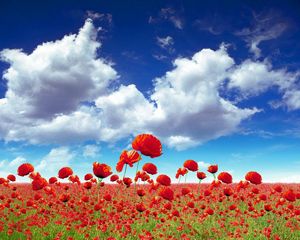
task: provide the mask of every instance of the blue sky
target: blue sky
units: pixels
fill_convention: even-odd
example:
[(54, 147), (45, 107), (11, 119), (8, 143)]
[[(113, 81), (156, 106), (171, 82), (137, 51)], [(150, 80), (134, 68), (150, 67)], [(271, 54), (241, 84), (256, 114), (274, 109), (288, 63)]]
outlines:
[[(163, 156), (157, 159), (144, 158), (143, 162), (152, 161), (158, 165), (159, 172), (173, 175), (186, 159), (196, 159), (202, 171), (211, 163), (219, 164), (220, 169), (232, 172), (235, 181), (241, 180), (247, 171), (254, 170), (261, 172), (266, 182), (287, 181), (299, 181), (300, 93), (299, 79), (300, 75), (299, 41), (300, 5), (295, 1), (271, 1), (262, 5), (254, 1), (211, 1), (207, 3), (196, 1), (152, 1), (147, 3), (139, 1), (91, 1), (87, 3), (82, 1), (32, 1), (25, 3), (9, 1), (0, 3), (0, 69), (2, 76), (0, 83), (0, 176), (15, 172), (19, 163), (31, 161), (46, 178), (56, 174), (60, 167), (68, 165), (74, 168), (75, 173), (81, 176), (91, 171), (93, 161), (105, 162), (114, 167), (122, 150), (129, 148), (129, 143), (137, 133), (151, 132), (163, 141)], [(194, 177), (190, 175), (187, 180), (194, 181)]]

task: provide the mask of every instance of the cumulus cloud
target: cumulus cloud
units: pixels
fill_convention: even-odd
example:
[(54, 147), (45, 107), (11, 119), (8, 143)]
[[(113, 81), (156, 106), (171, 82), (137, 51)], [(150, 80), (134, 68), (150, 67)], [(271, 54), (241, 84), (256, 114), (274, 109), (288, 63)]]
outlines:
[[(148, 95), (143, 94), (134, 84), (118, 86), (112, 89), (111, 84), (118, 76), (111, 64), (98, 57), (96, 52), (100, 45), (96, 38), (97, 33), (91, 20), (87, 20), (77, 35), (69, 35), (60, 40), (39, 45), (30, 55), (18, 50), (5, 50), (1, 52), (2, 59), (9, 62), (10, 66), (4, 74), (8, 88), (4, 99), (0, 99), (0, 135), (7, 141), (25, 141), (34, 144), (45, 143), (66, 144), (91, 140), (109, 142), (115, 142), (123, 138), (143, 132), (155, 133), (167, 146), (181, 150), (195, 146), (207, 141), (232, 134), (238, 131), (242, 121), (248, 119), (260, 110), (254, 108), (242, 108), (230, 101), (220, 94), (221, 89), (226, 88), (226, 90), (236, 88), (244, 95), (248, 97), (262, 92), (276, 83), (282, 92), (286, 92), (286, 99), (290, 99), (289, 106), (298, 106), (296, 92), (287, 94), (295, 82), (295, 76), (284, 70), (273, 70), (271, 65), (266, 62), (255, 62), (248, 60), (239, 65), (235, 64), (233, 58), (228, 55), (225, 45), (216, 50), (208, 49), (203, 49), (197, 52), (191, 57), (181, 57), (174, 60), (172, 69), (163, 75), (153, 80), (153, 88)], [(66, 149), (56, 150), (49, 155), (60, 152), (70, 156)], [(44, 159), (38, 168), (43, 169), (48, 161)], [(87, 155), (94, 154), (93, 149), (88, 149)], [(254, 76), (254, 80), (248, 76)]]
[(77, 35), (73, 34), (64, 37), (60, 40), (44, 43), (38, 46), (31, 54), (27, 54), (18, 49), (6, 49), (0, 52), (1, 60), (8, 62), (10, 66), (5, 72), (3, 77), (7, 82), (7, 91), (5, 95), (5, 100), (1, 99), (1, 112), (5, 111), (11, 115), (21, 115), (25, 117), (41, 119), (52, 118), (59, 114), (66, 114), (76, 110), (79, 104), (84, 101), (91, 101), (97, 96), (104, 93), (111, 81), (117, 78), (116, 72), (111, 65), (101, 58), (97, 58), (96, 53), (101, 44), (96, 40), (97, 32), (92, 23), (91, 20), (87, 20)]
[(18, 156), (20, 157), (17, 157), (11, 161), (8, 165), (10, 167), (14, 167), (18, 166), (17, 167), (23, 163), (25, 163), (26, 159), (24, 157)]
[(277, 108), (282, 106), (286, 106), (290, 110), (295, 110), (300, 108), (300, 92), (298, 88), (297, 84), (300, 74), (299, 72), (289, 72), (285, 69), (281, 69), (273, 70), (271, 63), (266, 60), (262, 61), (253, 61), (248, 59), (239, 65), (234, 67), (231, 71), (229, 78), (228, 88), (233, 89), (235, 88), (239, 90), (241, 94), (241, 99), (246, 99), (250, 97), (259, 95), (267, 91), (272, 87), (276, 87), (280, 93), (284, 93), (282, 98), (279, 102), (278, 100), (271, 102), (271, 107)]

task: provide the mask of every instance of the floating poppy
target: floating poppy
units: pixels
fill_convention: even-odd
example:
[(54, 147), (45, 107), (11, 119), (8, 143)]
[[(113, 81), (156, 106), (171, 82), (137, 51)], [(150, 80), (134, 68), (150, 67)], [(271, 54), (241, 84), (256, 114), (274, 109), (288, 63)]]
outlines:
[(133, 164), (137, 162), (141, 159), (141, 157), (138, 152), (134, 150), (129, 150), (131, 151), (124, 150), (121, 154), (118, 162), (116, 168), (117, 171), (120, 172), (122, 171), (125, 164), (127, 164), (131, 167), (133, 167)]

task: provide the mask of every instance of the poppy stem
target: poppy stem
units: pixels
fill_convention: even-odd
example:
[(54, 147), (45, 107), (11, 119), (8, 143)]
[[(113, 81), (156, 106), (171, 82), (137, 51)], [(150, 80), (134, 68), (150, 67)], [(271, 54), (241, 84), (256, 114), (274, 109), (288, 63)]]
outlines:
[(214, 172), (213, 174), (214, 180), (216, 180), (216, 176)]
[(181, 175), (180, 174), (178, 181), (178, 185), (180, 183)]
[[(137, 163), (136, 172), (135, 177), (136, 177), (138, 170), (140, 160), (141, 161), (140, 159)], [(136, 194), (136, 181), (134, 181), (134, 190)]]
[(124, 172), (123, 179), (124, 180), (126, 174), (127, 168), (127, 164), (125, 164), (125, 168)]
[(102, 180), (102, 178), (98, 178), (98, 201), (99, 203), (100, 193), (100, 187)]
[(187, 176), (188, 172), (187, 174), (186, 172), (185, 177), (185, 182), (186, 184)]

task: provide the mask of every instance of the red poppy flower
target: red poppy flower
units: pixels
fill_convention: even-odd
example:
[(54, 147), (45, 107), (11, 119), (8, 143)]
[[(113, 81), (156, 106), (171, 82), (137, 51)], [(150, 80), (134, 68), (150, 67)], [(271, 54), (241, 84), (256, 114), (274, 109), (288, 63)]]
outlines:
[(34, 167), (29, 163), (25, 163), (21, 165), (18, 168), (18, 175), (21, 176), (25, 176), (34, 171)]
[(182, 167), (183, 168), (179, 168), (177, 171), (176, 175), (176, 179), (180, 178), (178, 177), (181, 176), (185, 176), (183, 175), (187, 174), (188, 170), (186, 168)]
[(132, 143), (132, 148), (136, 150), (136, 151), (140, 151), (143, 155), (152, 157), (153, 158), (160, 156), (162, 153), (162, 146), (160, 141), (154, 136), (150, 134), (141, 134), (137, 136), (136, 137)]
[(245, 179), (253, 184), (261, 184), (262, 180), (262, 178), (260, 174), (256, 172), (252, 171), (250, 172), (248, 172), (245, 177)]
[(198, 170), (198, 163), (196, 161), (192, 160), (187, 160), (185, 161), (183, 166), (188, 169), (188, 170), (193, 171), (193, 172)]
[(219, 172), (218, 179), (224, 183), (228, 184), (232, 183), (232, 178), (231, 174), (230, 174), (227, 172), (221, 172), (220, 174)]
[(171, 184), (171, 180), (169, 176), (162, 174), (160, 175), (156, 178), (156, 180), (157, 182), (162, 185), (166, 186), (170, 186)]
[(35, 178), (32, 182), (32, 189), (36, 191), (37, 190), (43, 189), (48, 184), (47, 180), (41, 177), (39, 178)]
[(61, 194), (59, 198), (60, 201), (64, 202), (68, 202), (70, 198), (70, 195), (68, 194)]
[(85, 182), (83, 185), (83, 187), (87, 189), (91, 189), (92, 187), (92, 182)]
[(58, 177), (62, 179), (67, 178), (73, 174), (73, 170), (71, 168), (67, 167), (65, 167), (61, 168), (58, 172)]
[(105, 178), (111, 175), (112, 173), (111, 171), (111, 167), (103, 163), (104, 164), (97, 163), (99, 162), (94, 162), (93, 165), (93, 169), (94, 175), (98, 177), (99, 178)]
[(155, 165), (152, 163), (145, 163), (142, 168), (143, 170), (149, 174), (153, 175), (157, 174), (157, 169), (156, 165)]
[(9, 174), (7, 177), (7, 179), (13, 182), (16, 181), (16, 177), (12, 174)]
[(132, 179), (128, 177), (124, 177), (126, 178), (123, 178), (123, 182), (128, 188), (132, 183)]
[(53, 184), (57, 182), (57, 178), (55, 177), (50, 177), (49, 180), (49, 184)]
[(133, 164), (137, 162), (141, 159), (141, 157), (138, 152), (134, 150), (130, 150), (130, 151), (125, 150), (121, 153), (119, 161), (117, 164), (116, 169), (119, 172), (121, 172), (124, 166), (124, 164), (127, 164), (131, 167), (133, 167)]
[(84, 180), (88, 181), (93, 178), (93, 175), (90, 173), (89, 173), (84, 176)]
[(225, 196), (231, 196), (233, 194), (233, 190), (230, 188), (226, 188), (228, 187), (224, 188), (223, 192)]
[(174, 194), (173, 190), (167, 187), (162, 189), (161, 189), (159, 193), (159, 197), (160, 196), (166, 200), (172, 201), (174, 198)]
[(136, 210), (140, 212), (142, 212), (146, 210), (146, 208), (144, 204), (142, 203), (138, 203), (136, 206)]
[(213, 174), (217, 172), (218, 170), (218, 165), (210, 165), (207, 170), (209, 172)]
[(294, 202), (296, 200), (296, 196), (294, 192), (292, 192), (294, 191), (290, 189), (288, 190), (287, 191), (283, 193), (283, 197), (287, 200), (291, 202)]
[(115, 174), (110, 177), (110, 181), (113, 182), (117, 181), (119, 178), (119, 176)]
[(142, 189), (138, 189), (137, 192), (138, 196), (142, 197), (143, 196), (147, 193)]
[(206, 178), (206, 174), (203, 172), (197, 172), (197, 178), (200, 180), (202, 180)]

